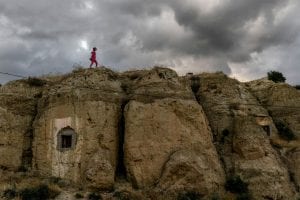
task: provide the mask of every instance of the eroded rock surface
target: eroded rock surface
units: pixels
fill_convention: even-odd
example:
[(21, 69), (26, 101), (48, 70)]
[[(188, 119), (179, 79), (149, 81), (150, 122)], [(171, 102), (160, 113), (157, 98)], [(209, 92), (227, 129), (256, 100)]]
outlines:
[[(272, 82), (261, 80), (248, 83), (241, 83), (221, 73), (193, 75), (180, 77), (171, 69), (156, 67), (149, 70), (140, 70), (117, 73), (105, 68), (91, 69), (78, 69), (69, 74), (58, 76), (41, 77), (42, 81), (37, 79), (15, 81), (0, 87), (0, 184), (12, 185), (9, 188), (20, 188), (24, 177), (39, 179), (43, 182), (53, 179), (69, 185), (85, 190), (97, 188), (104, 199), (122, 198), (143, 199), (161, 199), (165, 200), (178, 199), (192, 195), (205, 199), (216, 197), (231, 199), (239, 196), (225, 190), (226, 179), (238, 175), (248, 186), (250, 193), (254, 199), (296, 199), (300, 189), (299, 118), (299, 92), (286, 84), (276, 84)], [(277, 121), (282, 121), (298, 137), (290, 141), (281, 138), (275, 125)], [(17, 178), (13, 184), (12, 177)], [(83, 192), (86, 198), (89, 193)], [(72, 189), (66, 193), (72, 194)]]
[[(291, 179), (294, 183), (298, 192), (300, 191), (300, 170), (299, 166), (300, 156), (299, 152), (300, 138), (300, 92), (293, 87), (287, 84), (283, 83), (275, 83), (268, 80), (262, 79), (260, 80), (253, 81), (246, 84), (253, 93), (261, 103), (269, 112), (276, 124), (287, 127), (290, 131), (290, 132), (296, 137), (289, 141), (286, 141), (281, 137), (274, 138), (273, 143), (280, 147), (279, 151), (283, 159), (286, 160), (286, 163), (290, 172)], [(280, 134), (288, 134), (284, 131)], [(292, 136), (287, 137), (292, 139)]]
[[(275, 199), (292, 199), (294, 196), (294, 188), (290, 181), (288, 171), (277, 153), (272, 147), (270, 143), (270, 138), (277, 136), (277, 131), (271, 117), (268, 114), (267, 110), (263, 108), (249, 90), (237, 81), (229, 78), (220, 72), (215, 74), (203, 74), (199, 76), (200, 84), (199, 91), (197, 92), (198, 98), (206, 113), (213, 131), (218, 151), (223, 161), (226, 173), (228, 177), (238, 175), (249, 184), (249, 188), (255, 199), (264, 199), (268, 198)], [(267, 123), (259, 124), (265, 120)]]
[[(42, 175), (53, 176), (71, 180), (82, 184), (86, 183), (89, 185), (100, 188), (112, 188), (114, 183), (115, 173), (117, 163), (118, 141), (118, 124), (120, 113), (122, 91), (120, 87), (120, 82), (113, 80), (115, 73), (104, 69), (94, 71), (88, 71), (78, 72), (65, 78), (57, 84), (50, 86), (48, 90), (45, 90), (38, 106), (39, 113), (34, 125), (33, 160), (33, 164), (36, 170)], [(60, 138), (59, 132), (66, 128), (72, 129), (75, 133), (72, 139), (74, 143), (71, 148), (61, 148), (59, 140), (64, 138)], [(67, 138), (65, 138), (66, 144), (68, 143)]]
[(36, 105), (37, 101), (36, 97), (40, 91), (39, 92), (39, 88), (32, 87), (25, 81), (16, 81), (1, 87), (0, 88), (0, 168), (12, 170), (22, 170), (25, 168), (31, 168), (31, 159), (32, 155), (31, 148), (31, 143), (30, 139), (32, 136), (32, 123), (34, 119), (36, 112)]
[[(135, 101), (129, 102), (126, 112), (125, 156), (126, 164), (129, 176), (139, 188), (151, 186), (158, 182), (160, 186), (165, 189), (183, 189), (190, 186), (197, 190), (201, 190), (204, 194), (208, 194), (218, 190), (224, 183), (224, 175), (215, 148), (212, 143), (212, 138), (205, 117), (201, 108), (195, 101), (189, 100), (183, 100), (165, 99), (146, 104)], [(189, 163), (184, 163), (184, 161), (191, 159)], [(195, 178), (200, 176), (201, 179)], [(185, 112), (189, 109), (189, 113)]]

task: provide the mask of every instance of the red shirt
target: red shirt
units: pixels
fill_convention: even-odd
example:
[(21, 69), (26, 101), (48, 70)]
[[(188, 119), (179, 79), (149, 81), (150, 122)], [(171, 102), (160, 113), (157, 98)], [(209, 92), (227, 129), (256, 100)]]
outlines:
[(91, 60), (96, 60), (96, 53), (97, 52), (93, 51), (91, 53)]

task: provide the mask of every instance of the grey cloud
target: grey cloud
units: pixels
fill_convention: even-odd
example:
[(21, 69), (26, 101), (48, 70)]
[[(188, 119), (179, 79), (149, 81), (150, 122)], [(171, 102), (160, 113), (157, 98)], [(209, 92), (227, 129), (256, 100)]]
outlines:
[[(233, 1), (228, 1), (223, 5), (216, 8), (211, 12), (207, 13), (202, 13), (194, 7), (185, 8), (183, 1), (177, 1), (171, 5), (173, 5), (178, 23), (192, 30), (195, 34), (195, 41), (204, 41), (201, 46), (195, 49), (195, 54), (204, 53), (202, 49), (206, 49), (207, 54), (222, 53), (228, 54), (231, 59), (241, 61), (248, 59), (251, 51), (260, 51), (270, 45), (280, 42), (277, 38), (278, 34), (274, 33), (266, 36), (264, 35), (257, 39), (257, 43), (253, 48), (245, 52), (241, 47), (244, 37), (248, 35), (248, 30), (242, 27), (249, 21), (256, 20), (260, 15), (268, 17), (267, 25), (273, 24), (274, 16), (272, 10), (279, 6), (283, 6), (281, 1), (277, 0), (271, 1), (265, 1), (257, 0), (253, 1), (231, 0)], [(265, 41), (264, 46), (261, 46), (261, 41)], [(231, 54), (231, 50), (236, 53), (233, 55)], [(239, 52), (243, 52), (244, 55), (239, 55)], [(268, 40), (264, 39), (268, 36)], [(276, 31), (274, 27), (271, 28)]]
[[(271, 67), (250, 65), (253, 59), (251, 55), (255, 52), (265, 60), (272, 60), (271, 55), (262, 53), (273, 47), (288, 47), (299, 52), (299, 44), (294, 44), (299, 35), (300, 29), (298, 20), (300, 16), (299, 12), (300, 4), (297, 0), (232, 0), (222, 1), (208, 12), (198, 5), (203, 0), (190, 0), (186, 1), (176, 0), (84, 0), (80, 1), (66, 0), (40, 1), (28, 0), (12, 0), (8, 1), (0, 0), (0, 14), (9, 20), (10, 25), (1, 27), (0, 20), (0, 34), (5, 35), (5, 41), (0, 39), (0, 70), (25, 74), (38, 74), (54, 72), (65, 72), (72, 69), (74, 62), (87, 66), (91, 47), (98, 46), (98, 57), (101, 63), (111, 66), (119, 70), (123, 70), (133, 67), (143, 67), (158, 64), (163, 64), (173, 66), (181, 72), (192, 71), (216, 71), (221, 70), (229, 74), (233, 73), (228, 63), (233, 62), (245, 67), (251, 66), (252, 72), (264, 73), (264, 70), (256, 70), (257, 67)], [(290, 75), (295, 68), (297, 57), (296, 53), (291, 52), (289, 65), (281, 70)], [(89, 50), (80, 46), (80, 41), (87, 41)], [(264, 20), (261, 25), (254, 24), (261, 18)], [(5, 81), (0, 75), (0, 83)], [(280, 13), (282, 15), (281, 19), (277, 20)]]

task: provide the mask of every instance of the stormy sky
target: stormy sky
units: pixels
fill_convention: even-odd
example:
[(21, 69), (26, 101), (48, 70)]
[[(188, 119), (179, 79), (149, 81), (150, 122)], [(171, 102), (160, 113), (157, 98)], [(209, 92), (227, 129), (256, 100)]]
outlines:
[[(131, 69), (148, 68), (155, 65), (162, 65), (170, 67), (182, 75), (188, 72), (207, 72), (222, 71), (230, 76), (242, 81), (257, 79), (266, 76), (267, 71), (274, 70), (282, 72), (290, 84), (300, 84), (300, 67), (299, 63), (300, 55), (300, 0), (132, 0), (8, 0), (0, 0), (0, 72), (12, 73), (24, 76), (35, 76), (45, 74), (53, 74), (70, 72), (76, 66), (89, 66), (90, 49), (94, 46), (98, 47), (97, 57), (101, 64), (108, 66), (114, 70), (121, 71)], [(0, 74), (0, 84), (16, 78)]]

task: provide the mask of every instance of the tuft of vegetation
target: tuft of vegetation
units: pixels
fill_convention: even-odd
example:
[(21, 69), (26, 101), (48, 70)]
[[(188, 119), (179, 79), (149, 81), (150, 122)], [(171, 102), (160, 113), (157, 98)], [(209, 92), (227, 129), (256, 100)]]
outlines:
[(211, 196), (211, 200), (221, 200), (220, 196), (218, 195), (220, 194), (215, 193)]
[(268, 77), (268, 80), (271, 80), (276, 83), (283, 82), (285, 82), (286, 79), (281, 72), (275, 71), (271, 71), (267, 73)]
[(20, 166), (18, 169), (18, 172), (26, 172), (27, 170), (28, 169), (24, 166)]
[(50, 187), (47, 185), (43, 184), (36, 187), (22, 189), (19, 193), (19, 195), (22, 200), (38, 200), (43, 199), (43, 200), (55, 198), (61, 191), (61, 190), (55, 187), (50, 185)]
[(100, 194), (93, 192), (89, 194), (88, 197), (89, 200), (102, 200), (102, 198)]
[(27, 83), (31, 86), (37, 87), (41, 87), (45, 85), (46, 83), (47, 82), (43, 80), (38, 78), (33, 77), (29, 77), (27, 80)]
[(49, 182), (54, 184), (58, 184), (62, 179), (59, 177), (52, 176), (50, 177), (49, 178)]
[(3, 196), (4, 197), (7, 199), (12, 199), (16, 197), (17, 196), (17, 192), (13, 189), (8, 189), (4, 191)]
[[(300, 90), (300, 85), (295, 85), (297, 86), (293, 86), (298, 90)], [(1, 85), (0, 84), (0, 86), (1, 86)]]
[(81, 64), (75, 63), (74, 63), (72, 67), (73, 68), (72, 72), (75, 73), (80, 72), (84, 70), (84, 68)]
[(75, 196), (76, 199), (80, 199), (84, 197), (82, 194), (78, 193), (76, 193)]
[(231, 192), (234, 193), (239, 194), (248, 193), (248, 184), (243, 181), (240, 177), (241, 176), (231, 176), (233, 177), (229, 177), (226, 182), (225, 187), (226, 190)]
[(128, 193), (124, 191), (118, 191), (114, 192), (114, 193), (113, 197), (117, 198), (119, 200), (131, 200), (132, 199)]
[(204, 196), (199, 193), (194, 191), (186, 191), (188, 192), (179, 193), (177, 197), (177, 200), (202, 200), (200, 199)]
[(283, 139), (288, 141), (295, 140), (296, 138), (296, 137), (292, 130), (287, 126), (286, 125), (286, 124), (280, 121), (276, 122), (275, 121), (275, 125), (278, 131), (279, 136)]
[(27, 188), (21, 191), (20, 192), (20, 196), (22, 200), (33, 200), (48, 199), (50, 198), (50, 194), (49, 189), (47, 185), (41, 185), (35, 188)]
[(252, 198), (250, 194), (248, 193), (241, 193), (243, 194), (239, 194), (236, 199), (237, 200), (251, 200)]

